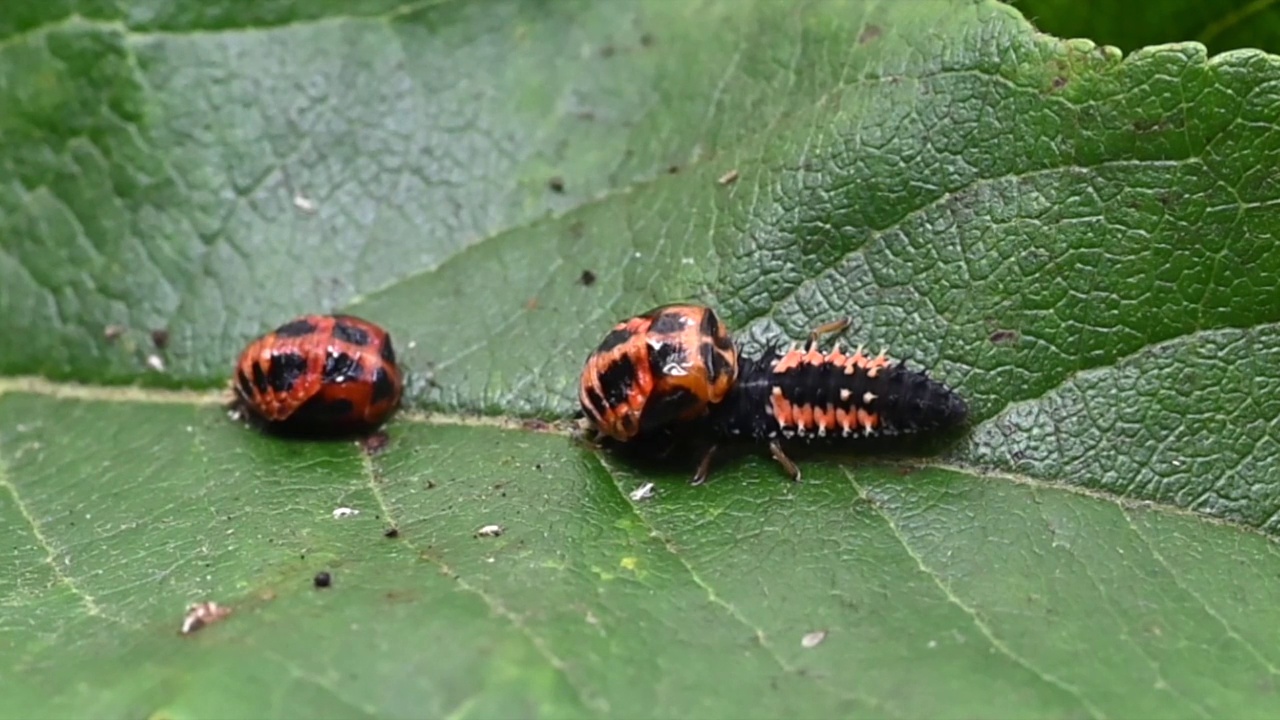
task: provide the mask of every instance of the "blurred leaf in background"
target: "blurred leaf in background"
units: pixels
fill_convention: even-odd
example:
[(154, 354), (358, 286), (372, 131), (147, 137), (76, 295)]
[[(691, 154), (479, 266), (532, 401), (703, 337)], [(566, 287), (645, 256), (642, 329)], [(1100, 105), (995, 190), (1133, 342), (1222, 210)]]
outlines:
[(1014, 0), (1013, 4), (1041, 31), (1064, 38), (1088, 38), (1099, 44), (1112, 45), (1128, 52), (1150, 45), (1190, 41), (1201, 42), (1214, 54), (1236, 49), (1260, 49), (1274, 53), (1280, 50), (1280, 5), (1270, 0), (1162, 0), (1158, 2), (1123, 2), (1116, 0)]

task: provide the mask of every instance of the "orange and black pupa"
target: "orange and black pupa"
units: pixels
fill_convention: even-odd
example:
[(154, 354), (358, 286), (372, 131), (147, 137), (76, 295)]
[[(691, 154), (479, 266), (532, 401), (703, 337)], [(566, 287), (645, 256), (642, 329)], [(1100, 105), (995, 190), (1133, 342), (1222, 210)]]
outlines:
[(738, 372), (738, 353), (729, 333), (711, 308), (693, 304), (674, 304), (661, 306), (618, 323), (588, 358), (581, 373), (579, 392), (580, 406), (590, 428), (615, 440), (625, 442), (653, 430), (707, 415), (708, 409), (721, 401), (734, 385)]

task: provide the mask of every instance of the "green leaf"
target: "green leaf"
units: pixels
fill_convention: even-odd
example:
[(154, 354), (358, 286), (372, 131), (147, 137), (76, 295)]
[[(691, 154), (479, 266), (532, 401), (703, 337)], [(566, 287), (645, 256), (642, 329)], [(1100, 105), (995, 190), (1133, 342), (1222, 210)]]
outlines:
[[(0, 516), (0, 693), (3, 717), (1275, 717), (1278, 615), (1266, 600), (1278, 574), (1280, 372), (1279, 61), (1257, 50), (1214, 56), (1192, 43), (1119, 52), (1040, 34), (1008, 7), (988, 1), (429, 2), (425, 3), (23, 3), (0, 20)], [(715, 304), (749, 353), (842, 314), (856, 319), (847, 341), (888, 347), (956, 387), (974, 408), (973, 426), (955, 442), (801, 459), (806, 483), (791, 486), (764, 453), (725, 462), (705, 487), (685, 484), (692, 462), (647, 469), (573, 442), (560, 419), (572, 412), (580, 363), (616, 319), (679, 298)], [(227, 421), (218, 391), (244, 342), (298, 312), (349, 310), (390, 328), (412, 381), (386, 450), (370, 456), (356, 443), (281, 442)], [(205, 600), (231, 608), (229, 617), (188, 636), (178, 633), (187, 604)]]
[(1257, 48), (1273, 52), (1280, 50), (1280, 7), (1268, 0), (1166, 0), (1160, 3), (1097, 2), (1086, 5), (1070, 0), (1016, 0), (1012, 4), (1024, 13), (1040, 30), (1064, 37), (1086, 37), (1100, 44), (1114, 45), (1126, 50), (1175, 41), (1193, 40), (1204, 44), (1214, 53), (1237, 49)]

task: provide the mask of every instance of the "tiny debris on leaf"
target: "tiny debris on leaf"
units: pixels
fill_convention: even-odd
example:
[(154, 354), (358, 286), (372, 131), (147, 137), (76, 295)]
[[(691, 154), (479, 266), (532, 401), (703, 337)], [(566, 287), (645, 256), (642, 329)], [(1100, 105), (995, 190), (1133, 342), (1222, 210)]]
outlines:
[(167, 329), (161, 328), (152, 330), (150, 334), (153, 345), (158, 350), (165, 350), (168, 345), (170, 337), (170, 333)]
[(400, 533), (397, 527), (391, 527), (386, 529), (383, 534), (385, 538), (392, 539), (398, 538)]
[(331, 512), (334, 519), (341, 519), (358, 515), (360, 511), (356, 509), (347, 507), (338, 507)]
[(325, 571), (321, 571), (314, 576), (313, 583), (316, 588), (327, 588), (331, 586), (332, 582), (332, 578), (329, 572)]
[(222, 620), (232, 613), (231, 608), (219, 605), (215, 602), (208, 601), (189, 605), (181, 627), (181, 633), (185, 635), (193, 633), (207, 626)]
[(584, 269), (580, 275), (579, 282), (584, 286), (589, 287), (595, 283), (597, 279), (596, 273), (588, 269)]
[(649, 499), (653, 496), (655, 484), (652, 482), (646, 482), (629, 494), (630, 500), (637, 502)]
[(501, 525), (495, 524), (482, 526), (477, 532), (476, 537), (497, 537), (503, 534), (504, 529)]
[(726, 186), (732, 184), (738, 180), (739, 176), (739, 172), (737, 169), (733, 169), (720, 176), (717, 181), (719, 185)]
[(103, 336), (106, 341), (110, 343), (115, 341), (121, 337), (126, 330), (124, 326), (113, 324), (105, 327), (103, 332)]
[(293, 205), (299, 210), (308, 213), (313, 213), (318, 209), (315, 201), (300, 193), (295, 193), (293, 200)]
[(1018, 342), (1019, 338), (1019, 333), (1012, 330), (998, 330), (989, 335), (989, 342), (999, 345), (1006, 344), (1013, 344)]
[(387, 447), (390, 439), (388, 434), (384, 430), (379, 430), (359, 440), (358, 443), (361, 448), (366, 454), (371, 456), (379, 453)]
[(820, 630), (805, 634), (801, 640), (801, 646), (806, 649), (814, 648), (824, 641), (827, 635), (827, 630)]
[(157, 354), (151, 354), (147, 356), (145, 363), (148, 367), (157, 372), (165, 372), (165, 364), (163, 359)]
[(565, 190), (565, 182), (563, 178), (559, 176), (553, 176), (548, 181), (548, 186), (551, 191), (558, 193), (563, 193)]

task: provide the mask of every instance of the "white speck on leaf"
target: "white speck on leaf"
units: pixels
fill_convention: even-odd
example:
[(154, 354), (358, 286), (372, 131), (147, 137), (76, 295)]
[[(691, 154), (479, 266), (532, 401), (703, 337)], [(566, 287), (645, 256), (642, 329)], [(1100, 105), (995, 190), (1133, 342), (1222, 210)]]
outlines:
[(307, 213), (313, 213), (316, 211), (317, 207), (316, 203), (308, 197), (300, 193), (295, 193), (293, 199), (293, 203), (296, 208)]
[(360, 511), (356, 509), (347, 507), (338, 507), (331, 512), (334, 519), (341, 519), (358, 515)]
[(481, 527), (476, 534), (479, 537), (496, 537), (502, 535), (505, 529), (500, 525), (496, 524), (492, 524)]
[(930, 649), (934, 649), (936, 648), (938, 644), (936, 640), (931, 640), (927, 643), (927, 647)]
[(801, 640), (801, 646), (806, 649), (810, 649), (815, 647), (824, 641), (827, 635), (827, 630), (820, 630), (805, 634)]
[(407, 348), (411, 350), (415, 349), (417, 345), (416, 340), (412, 340), (407, 343)]
[(151, 354), (147, 356), (145, 363), (148, 367), (157, 372), (165, 372), (165, 364), (163, 358), (156, 354)]
[(630, 500), (637, 502), (649, 499), (654, 495), (654, 482), (646, 482), (629, 494)]
[(721, 185), (729, 185), (735, 182), (739, 177), (739, 171), (736, 169), (731, 169), (720, 177), (717, 182)]

